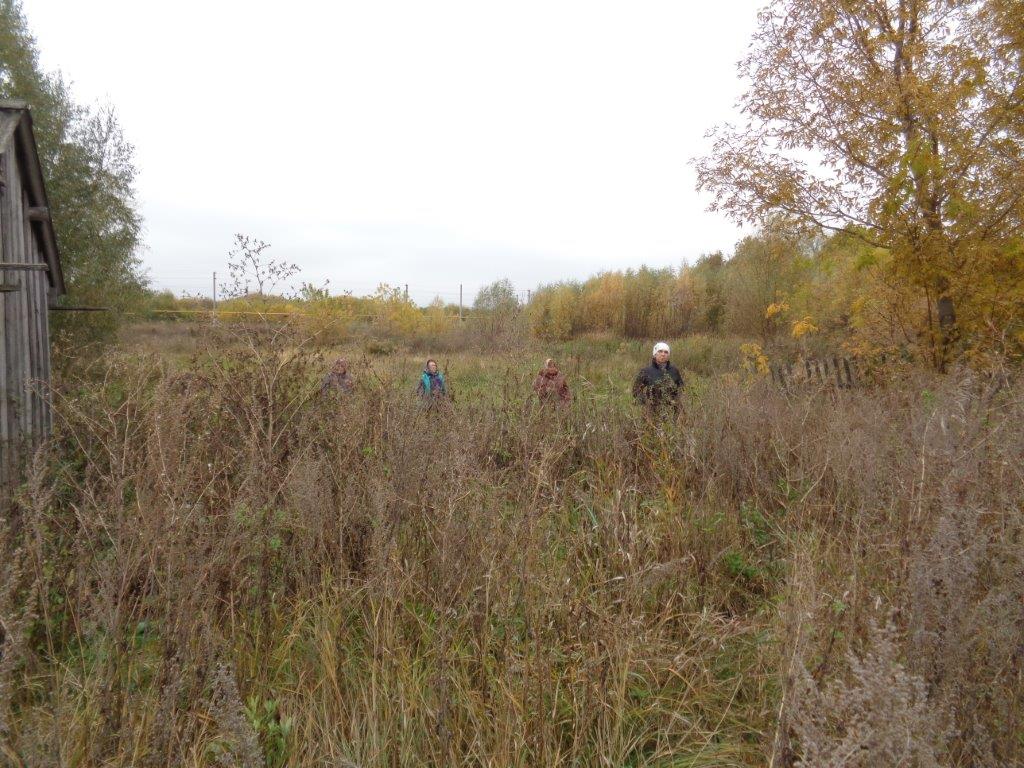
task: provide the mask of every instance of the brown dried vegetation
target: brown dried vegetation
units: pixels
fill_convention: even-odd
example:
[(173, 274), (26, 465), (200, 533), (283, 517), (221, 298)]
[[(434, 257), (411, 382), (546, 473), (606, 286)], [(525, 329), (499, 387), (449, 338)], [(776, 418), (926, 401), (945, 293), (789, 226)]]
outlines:
[(19, 766), (205, 766), (586, 765), (631, 766), (814, 765), (1016, 765), (1024, 760), (1024, 565), (1021, 554), (1024, 493), (1024, 403), (1020, 387), (967, 376), (912, 378), (870, 390), (780, 392), (759, 381), (694, 377), (680, 423), (653, 422), (601, 394), (608, 361), (594, 360), (574, 370), (575, 402), (569, 412), (538, 409), (528, 402), (530, 364), (519, 379), (491, 360), (492, 377), (445, 412), (420, 409), (394, 362), (364, 362), (357, 393), (345, 399), (318, 396), (322, 361), (284, 328), (238, 329), (209, 336), (205, 351), (179, 371), (152, 357), (112, 356), (55, 395), (60, 431), (49, 453), (41, 456), (1, 536), (0, 760)]

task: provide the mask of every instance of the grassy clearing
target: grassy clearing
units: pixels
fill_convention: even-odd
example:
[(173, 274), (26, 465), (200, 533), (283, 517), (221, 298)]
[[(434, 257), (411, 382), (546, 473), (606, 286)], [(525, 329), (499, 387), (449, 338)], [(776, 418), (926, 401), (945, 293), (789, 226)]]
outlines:
[[(228, 329), (202, 336), (169, 358), (126, 349), (61, 385), (58, 440), (39, 460), (2, 535), (4, 648), (0, 671), (1, 752), (15, 765), (359, 766), (466, 765), (748, 766), (806, 758), (814, 765), (1010, 765), (1022, 758), (1021, 629), (1024, 436), (1021, 389), (971, 377), (913, 377), (873, 390), (781, 392), (736, 374), (734, 344), (688, 339), (674, 349), (691, 383), (681, 418), (650, 420), (628, 403), (628, 383), (646, 359), (646, 345), (599, 339), (555, 349), (577, 395), (568, 413), (535, 407), (528, 384), (550, 350), (439, 356), (457, 396), (452, 409), (422, 410), (410, 395), (423, 360), (404, 350), (382, 357), (345, 349), (361, 382), (354, 397), (316, 396), (318, 379), (334, 350), (313, 351), (285, 331)], [(861, 762), (835, 762), (852, 747)]]

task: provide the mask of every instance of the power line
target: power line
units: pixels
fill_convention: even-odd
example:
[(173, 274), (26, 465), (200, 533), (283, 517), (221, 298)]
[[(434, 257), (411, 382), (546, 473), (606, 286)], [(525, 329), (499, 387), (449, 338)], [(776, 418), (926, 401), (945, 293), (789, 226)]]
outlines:
[[(298, 311), (277, 311), (209, 309), (153, 309), (137, 311), (131, 310), (117, 310), (109, 308), (75, 307), (56, 307), (51, 309), (74, 311), (105, 311), (117, 315), (143, 316), (156, 315), (196, 315), (214, 318), (225, 316), (293, 317), (324, 317), (320, 314)], [(377, 320), (388, 322), (389, 318), (380, 314), (370, 313), (351, 314), (339, 313), (336, 319), (343, 321), (354, 321)], [(445, 314), (442, 318), (454, 322), (460, 321), (460, 317), (456, 314)], [(482, 316), (487, 313), (473, 312), (465, 312), (464, 317)]]
[[(440, 289), (422, 286), (402, 284), (401, 288), (397, 285), (383, 281), (374, 282), (368, 281), (347, 281), (334, 285), (328, 284), (328, 296), (342, 296), (360, 287), (371, 286), (375, 289), (383, 285), (403, 291), (406, 296), (451, 298), (453, 305), (456, 299), (464, 302), (464, 295), (461, 284), (458, 290)], [(146, 276), (156, 290), (169, 290), (175, 287), (185, 287), (190, 289), (194, 287), (210, 285), (210, 277), (200, 276), (193, 273), (176, 275), (160, 272), (162, 274)], [(529, 302), (532, 293), (531, 289), (514, 289), (514, 294), (521, 300)], [(288, 285), (283, 287), (288, 290), (296, 290), (296, 286)], [(359, 297), (365, 297), (371, 294), (360, 294)]]

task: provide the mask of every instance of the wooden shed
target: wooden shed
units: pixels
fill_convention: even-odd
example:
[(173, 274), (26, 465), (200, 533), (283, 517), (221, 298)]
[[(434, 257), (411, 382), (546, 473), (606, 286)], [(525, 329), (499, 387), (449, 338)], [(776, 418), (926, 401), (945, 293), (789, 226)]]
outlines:
[(48, 393), (50, 366), (48, 308), (66, 291), (30, 114), (25, 103), (0, 101), (0, 503), (18, 474), (25, 460), (36, 446), (50, 433), (52, 423)]

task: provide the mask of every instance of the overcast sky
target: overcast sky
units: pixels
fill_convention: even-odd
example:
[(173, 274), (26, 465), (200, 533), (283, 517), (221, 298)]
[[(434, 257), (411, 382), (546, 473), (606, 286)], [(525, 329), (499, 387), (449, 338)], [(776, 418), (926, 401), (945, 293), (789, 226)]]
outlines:
[(137, 155), (139, 197), (146, 224), (144, 262), (156, 287), (209, 295), (212, 271), (224, 272), (235, 231), (271, 242), (270, 256), (299, 263), (303, 279), (364, 295), (381, 282), (409, 286), (411, 296), (424, 304), (436, 294), (455, 302), (462, 282), (468, 304), (482, 284), (507, 276), (522, 291), (542, 283), (642, 265), (675, 266), (710, 250), (731, 250), (739, 234), (733, 224), (705, 210), (708, 200), (696, 193), (689, 159), (707, 148), (703, 133), (716, 122), (736, 118), (732, 107), (743, 88), (734, 66), (747, 47), (762, 0), (666, 1), (401, 0), (246, 2), (183, 0), (168, 4), (137, 0), (25, 0), (24, 9), (47, 69), (60, 69), (72, 80), (79, 101), (113, 103)]

